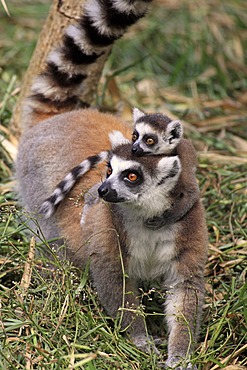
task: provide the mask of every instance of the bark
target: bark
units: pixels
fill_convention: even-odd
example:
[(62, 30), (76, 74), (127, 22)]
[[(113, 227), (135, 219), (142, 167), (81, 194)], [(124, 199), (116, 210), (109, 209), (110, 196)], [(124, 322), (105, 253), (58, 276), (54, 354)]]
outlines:
[[(14, 133), (16, 137), (19, 137), (21, 133), (21, 121), (23, 104), (24, 100), (29, 94), (32, 81), (35, 76), (41, 72), (44, 67), (47, 56), (54, 46), (58, 45), (62, 38), (64, 29), (78, 18), (82, 11), (82, 7), (86, 0), (54, 0), (45, 23), (42, 30), (28, 68), (22, 81), (20, 94), (14, 110), (10, 124), (10, 130)], [(81, 98), (86, 103), (91, 104), (94, 97), (94, 93), (96, 88), (106, 59), (109, 53), (106, 53), (103, 58), (99, 58), (97, 63), (89, 78), (87, 80), (87, 84)]]

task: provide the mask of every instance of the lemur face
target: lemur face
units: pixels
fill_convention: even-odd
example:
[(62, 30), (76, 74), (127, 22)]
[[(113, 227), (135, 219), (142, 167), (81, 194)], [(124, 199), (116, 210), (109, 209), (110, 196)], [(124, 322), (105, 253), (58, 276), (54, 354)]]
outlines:
[(132, 154), (132, 144), (124, 144), (114, 149), (112, 154), (108, 163), (107, 172), (107, 177), (98, 190), (99, 195), (104, 201), (115, 203), (130, 203), (136, 206), (141, 206), (144, 208), (156, 209), (156, 213), (164, 207), (164, 203), (170, 191), (177, 183), (181, 170), (180, 160), (178, 156), (166, 157), (161, 158), (156, 156), (138, 157)]
[(137, 156), (147, 155), (168, 154), (177, 146), (181, 139), (183, 134), (182, 124), (178, 120), (174, 121), (170, 120), (167, 116), (160, 114), (145, 114), (136, 108), (134, 108), (133, 112), (133, 116), (135, 125), (132, 137), (133, 146), (132, 147), (132, 152)]
[(144, 181), (143, 168), (138, 162), (130, 160), (125, 159), (114, 154), (111, 159), (108, 163), (106, 178), (104, 182), (100, 187), (98, 191), (100, 197), (106, 201), (115, 203), (124, 202), (132, 202), (138, 200), (138, 194), (143, 191)]
[(157, 135), (157, 132), (156, 132), (151, 128), (149, 124), (141, 123), (135, 124), (135, 128), (132, 135), (132, 150), (133, 154), (139, 156), (151, 154), (159, 154), (162, 143), (163, 145), (160, 135)]

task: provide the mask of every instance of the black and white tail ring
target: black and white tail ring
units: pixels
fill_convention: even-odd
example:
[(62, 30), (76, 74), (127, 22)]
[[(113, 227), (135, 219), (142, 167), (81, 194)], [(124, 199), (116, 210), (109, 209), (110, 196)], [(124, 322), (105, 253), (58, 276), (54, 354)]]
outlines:
[(45, 200), (42, 204), (40, 209), (40, 213), (44, 215), (45, 218), (49, 218), (53, 214), (60, 204), (62, 202), (78, 180), (81, 177), (96, 166), (102, 162), (107, 161), (108, 157), (108, 151), (103, 151), (98, 154), (89, 157), (78, 165), (74, 167), (58, 185), (50, 197)]
[(149, 3), (153, 0), (89, 0), (85, 3), (83, 13), (77, 22), (71, 25), (66, 29), (61, 46), (54, 49), (49, 54), (45, 70), (36, 78), (32, 86), (32, 94), (29, 98), (29, 108), (34, 112), (38, 111), (55, 112), (67, 107), (75, 107), (81, 94), (86, 85), (85, 80), (90, 76), (91, 70), (98, 59), (104, 54), (109, 52), (110, 48), (114, 43), (118, 39), (126, 32), (129, 27), (134, 24), (147, 13)]

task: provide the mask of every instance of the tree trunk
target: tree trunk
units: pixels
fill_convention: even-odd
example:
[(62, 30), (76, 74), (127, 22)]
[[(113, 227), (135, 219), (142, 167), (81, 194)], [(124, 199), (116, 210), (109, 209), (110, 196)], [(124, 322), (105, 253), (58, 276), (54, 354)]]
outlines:
[[(14, 110), (10, 124), (10, 130), (14, 133), (16, 137), (19, 137), (21, 133), (21, 119), (24, 99), (29, 95), (33, 77), (40, 73), (44, 67), (47, 56), (53, 47), (59, 44), (62, 38), (64, 29), (78, 18), (82, 11), (82, 7), (85, 0), (54, 0), (40, 35), (34, 52), (27, 71), (22, 81), (20, 94)], [(100, 57), (91, 75), (87, 80), (87, 85), (81, 98), (86, 103), (91, 104), (105, 61), (109, 53), (105, 53), (103, 58)]]

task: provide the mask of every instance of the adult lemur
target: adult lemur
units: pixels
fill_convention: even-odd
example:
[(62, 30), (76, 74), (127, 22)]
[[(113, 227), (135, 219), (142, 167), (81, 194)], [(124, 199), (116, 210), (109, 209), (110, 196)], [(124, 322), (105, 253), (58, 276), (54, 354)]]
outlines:
[[(179, 181), (170, 194), (171, 200), (171, 205), (170, 209), (165, 211), (162, 217), (155, 217), (146, 224), (151, 228), (156, 229), (179, 220), (185, 215), (199, 198), (199, 189), (195, 175), (197, 163), (196, 153), (191, 143), (187, 140), (182, 138), (183, 130), (181, 123), (177, 120), (173, 121), (168, 117), (162, 114), (145, 114), (135, 107), (133, 110), (134, 126), (134, 130), (132, 134), (132, 151), (136, 156), (151, 155), (151, 154), (160, 155), (164, 154), (169, 155), (178, 155), (182, 165), (183, 171), (181, 172)], [(108, 152), (104, 151), (92, 156), (88, 157), (70, 171), (58, 184), (50, 197), (42, 204), (40, 212), (46, 217), (50, 217), (73, 187), (78, 180), (86, 173), (100, 163), (107, 160), (108, 156)], [(112, 136), (117, 135), (122, 136), (121, 132), (115, 130), (109, 134)]]
[[(59, 238), (58, 244), (65, 243), (68, 256), (80, 269), (90, 260), (90, 274), (101, 302), (110, 316), (116, 317), (122, 307), (122, 326), (136, 345), (147, 351), (149, 346), (143, 319), (132, 309), (139, 305), (139, 285), (141, 281), (158, 279), (167, 295), (165, 310), (169, 333), (167, 366), (186, 369), (192, 366), (186, 361), (198, 333), (203, 299), (203, 274), (207, 253), (207, 234), (203, 209), (199, 198), (178, 221), (152, 227), (170, 209), (174, 201), (172, 193), (178, 184), (181, 173), (181, 161), (176, 152), (172, 155), (138, 156), (132, 151), (132, 145), (117, 135), (111, 135), (112, 149), (109, 154), (106, 179), (102, 182), (102, 173), (98, 170), (89, 171), (72, 189), (71, 196), (76, 198), (83, 188), (88, 192), (81, 204), (84, 210), (82, 218), (79, 207), (68, 199), (63, 201), (55, 214), (48, 219), (39, 216), (38, 221), (46, 240)], [(33, 214), (38, 213), (43, 200), (49, 196), (60, 179), (83, 159), (102, 151), (107, 151), (111, 145), (107, 134), (117, 129), (129, 138), (132, 131), (115, 117), (89, 109), (76, 110), (81, 89), (95, 62), (104, 53), (108, 52), (108, 47), (125, 32), (126, 28), (145, 14), (149, 0), (88, 0), (85, 5), (84, 12), (77, 24), (69, 27), (65, 32), (63, 44), (49, 55), (45, 70), (36, 79), (32, 87), (32, 92), (26, 103), (23, 125), (24, 129), (20, 144), (16, 167), (16, 173), (19, 185), (19, 194), (25, 208)], [(95, 195), (96, 185), (100, 199), (93, 201), (90, 192)], [(184, 365), (178, 365), (182, 359)]]

